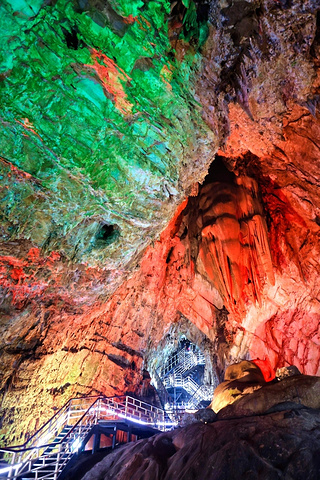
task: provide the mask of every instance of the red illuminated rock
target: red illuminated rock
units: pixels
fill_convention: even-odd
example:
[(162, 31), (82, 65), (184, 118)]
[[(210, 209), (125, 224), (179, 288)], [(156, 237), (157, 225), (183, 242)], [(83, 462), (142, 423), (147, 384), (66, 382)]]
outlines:
[(266, 224), (258, 196), (258, 187), (255, 181), (248, 177), (238, 176), (229, 183), (210, 183), (201, 190), (199, 202), (199, 221), (202, 237), (199, 247), (199, 260), (201, 264), (198, 268), (204, 270), (211, 282), (219, 291), (223, 298), (228, 309), (233, 311), (235, 307), (239, 311), (243, 302), (249, 296), (261, 304), (261, 297), (262, 289), (266, 279), (272, 286), (274, 282), (274, 275), (268, 240)]

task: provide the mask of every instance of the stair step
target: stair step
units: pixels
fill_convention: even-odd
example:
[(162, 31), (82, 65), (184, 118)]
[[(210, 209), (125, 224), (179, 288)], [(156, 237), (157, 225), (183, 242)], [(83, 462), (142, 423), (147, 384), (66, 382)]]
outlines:
[[(43, 465), (43, 458), (45, 463), (47, 462), (51, 462), (56, 461), (57, 457), (57, 455), (53, 455), (49, 457), (39, 457), (39, 459), (32, 465)], [(70, 455), (66, 453), (61, 453), (61, 454), (59, 458), (61, 459), (59, 460), (63, 460), (69, 457)]]
[(37, 472), (52, 471), (55, 469), (55, 464), (52, 464), (52, 466), (43, 466), (43, 465), (34, 467), (29, 471), (33, 472)]
[[(47, 475), (46, 480), (54, 479), (54, 470), (58, 468), (60, 472), (68, 463), (76, 452), (71, 451), (85, 439), (88, 439), (89, 433), (93, 426), (92, 420), (92, 410), (88, 410), (87, 425), (77, 426), (60, 424), (59, 431), (55, 430), (57, 423), (51, 424), (50, 429), (40, 430), (39, 432), (45, 441), (44, 435), (52, 436), (52, 440), (47, 447), (41, 448), (42, 456), (35, 458), (29, 471), (30, 463), (26, 462), (23, 466), (25, 473), (21, 472), (19, 476), (20, 480), (27, 479), (34, 479), (39, 477), (43, 477)], [(141, 416), (141, 408), (144, 409), (143, 404), (138, 403), (133, 399), (129, 397), (128, 401), (133, 416)], [(118, 406), (123, 411), (125, 403), (122, 396), (118, 402), (109, 400), (105, 400), (106, 409)], [(80, 414), (82, 415), (82, 409), (77, 412), (72, 410), (70, 418), (76, 421)], [(62, 422), (66, 421), (66, 416), (61, 416), (54, 419), (60, 418)], [(54, 431), (58, 434), (54, 438)], [(86, 403), (84, 403), (84, 412), (86, 407)], [(41, 436), (37, 439), (41, 441)], [(62, 414), (65, 415), (67, 410)]]
[[(52, 458), (50, 459), (46, 459), (45, 463), (41, 462), (37, 462), (32, 465), (32, 467), (38, 467), (55, 464), (57, 463), (57, 460), (56, 458)], [(61, 463), (67, 459), (71, 458), (72, 455), (66, 455), (64, 456), (59, 458), (59, 462), (58, 463)]]

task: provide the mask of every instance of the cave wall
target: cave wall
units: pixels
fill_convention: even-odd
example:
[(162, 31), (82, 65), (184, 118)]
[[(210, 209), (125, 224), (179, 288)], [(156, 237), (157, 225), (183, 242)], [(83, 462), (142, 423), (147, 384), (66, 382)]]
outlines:
[[(122, 2), (112, 2), (112, 12), (103, 10), (99, 2), (89, 2), (87, 11), (63, 10), (60, 2), (42, 7), (40, 2), (25, 2), (25, 9), (14, 16), (15, 4), (7, 1), (2, 7), (13, 23), (6, 28), (24, 31), (22, 40), (29, 42), (27, 26), (34, 30), (39, 46), (30, 53), (22, 100), (12, 96), (28, 51), (23, 48), (14, 53), (18, 35), (11, 35), (9, 62), (1, 78), (3, 92), (10, 91), (7, 103), (14, 102), (16, 118), (5, 116), (1, 187), (2, 196), (1, 279), (1, 415), (3, 442), (16, 443), (39, 426), (73, 395), (86, 394), (146, 393), (142, 371), (155, 363), (154, 355), (181, 330), (203, 343), (220, 378), (228, 364), (244, 358), (269, 359), (273, 368), (294, 364), (305, 374), (319, 374), (320, 268), (320, 213), (319, 19), (317, 1), (276, 2), (266, 0), (258, 2), (191, 2), (195, 9), (206, 3), (210, 22), (206, 43), (199, 44), (201, 20), (191, 26), (183, 2), (154, 25), (150, 12), (137, 2), (127, 2), (134, 11), (135, 23)], [(61, 99), (76, 108), (81, 97), (87, 117), (68, 107), (70, 117), (56, 114), (61, 130), (45, 128), (44, 111), (50, 112), (52, 81)], [(159, 87), (158, 97), (139, 97), (124, 75), (150, 75)], [(113, 45), (100, 38), (102, 30), (117, 36), (121, 46), (133, 46), (125, 58), (129, 65), (107, 63)], [(57, 58), (66, 58), (65, 70), (55, 73), (55, 60), (44, 70), (45, 57), (37, 58), (51, 41)], [(151, 47), (161, 28), (167, 33), (155, 42), (159, 52), (135, 53), (138, 38)], [(161, 174), (150, 173), (145, 164), (147, 151), (154, 155), (151, 161), (167, 163)], [(98, 147), (68, 155), (65, 149), (92, 142), (92, 137), (99, 138)], [(116, 160), (111, 160), (107, 137), (124, 139), (116, 145)], [(64, 29), (83, 42), (76, 49), (65, 41)], [(141, 121), (145, 127), (158, 121), (156, 137), (140, 131)], [(30, 97), (35, 80), (48, 84), (48, 89)], [(88, 99), (87, 81), (94, 83), (98, 98)], [(228, 180), (220, 178), (214, 167), (223, 162)], [(113, 90), (102, 67), (117, 75)], [(103, 134), (105, 113), (112, 120), (109, 133)], [(85, 130), (76, 123), (84, 121), (88, 127), (86, 139), (76, 136)], [(135, 146), (134, 165), (126, 148), (132, 141)], [(112, 164), (117, 172), (117, 180), (103, 169)], [(188, 18), (191, 34), (187, 37), (183, 21)], [(99, 180), (100, 172), (105, 181), (118, 184), (112, 188)], [(60, 34), (57, 45), (52, 39), (52, 29)], [(219, 147), (218, 155), (207, 177), (209, 165)], [(176, 106), (166, 117), (168, 101)], [(165, 150), (157, 135), (167, 139)], [(137, 167), (140, 173), (133, 179), (131, 173)], [(39, 110), (40, 96), (47, 105)], [(102, 53), (91, 56), (98, 45)], [(124, 56), (120, 46), (117, 61)], [(65, 138), (74, 138), (68, 147)], [(175, 68), (176, 76), (166, 71)]]
[(47, 2), (39, 0), (6, 0), (0, 5), (1, 25), (5, 41), (1, 45), (0, 90), (2, 99), (0, 159), (1, 185), (1, 248), (14, 241), (11, 254), (17, 258), (26, 255), (25, 249), (38, 248), (47, 256), (56, 251), (64, 261), (76, 266), (103, 267), (105, 277), (104, 292), (113, 292), (119, 277), (131, 270), (144, 249), (162, 230), (194, 182), (201, 181), (219, 143), (216, 134), (210, 130), (201, 117), (201, 108), (193, 95), (195, 76), (201, 60), (199, 52), (201, 23), (191, 16), (189, 20), (193, 47), (186, 45), (184, 59), (176, 60), (170, 41), (170, 5), (167, 1), (152, 2), (113, 0), (106, 2), (86, 0)]

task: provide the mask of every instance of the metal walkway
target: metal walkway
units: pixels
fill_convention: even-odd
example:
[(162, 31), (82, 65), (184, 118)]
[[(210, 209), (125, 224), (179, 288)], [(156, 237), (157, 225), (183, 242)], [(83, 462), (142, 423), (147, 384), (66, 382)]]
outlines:
[[(158, 368), (154, 380), (157, 390), (163, 401), (169, 414), (173, 419), (171, 412), (176, 409), (188, 409), (193, 410), (198, 409), (202, 401), (211, 402), (214, 388), (214, 385), (200, 385), (190, 374), (196, 367), (205, 365), (205, 357), (195, 345), (191, 345), (182, 347), (175, 355), (171, 356), (169, 360), (165, 365)], [(191, 396), (186, 404), (180, 404), (169, 399), (168, 389), (173, 389), (176, 388), (182, 388)]]
[(133, 434), (137, 439), (152, 435), (160, 431), (165, 431), (176, 426), (176, 422), (171, 422), (165, 411), (129, 396), (109, 397), (84, 397), (71, 399), (39, 430), (27, 441), (23, 445), (0, 449), (1, 458), (0, 463), (0, 478), (10, 480), (37, 479), (57, 480), (71, 460), (79, 451), (83, 450), (94, 434), (92, 450), (99, 448), (100, 434), (111, 435), (113, 449), (116, 443), (117, 431), (122, 431), (127, 433), (126, 441), (130, 441)]
[(164, 366), (159, 368), (158, 374), (162, 378), (173, 372), (173, 371), (177, 374), (183, 374), (196, 366), (201, 365), (205, 365), (205, 358), (203, 354), (197, 349), (190, 347), (183, 346), (176, 354), (172, 356), (169, 360)]

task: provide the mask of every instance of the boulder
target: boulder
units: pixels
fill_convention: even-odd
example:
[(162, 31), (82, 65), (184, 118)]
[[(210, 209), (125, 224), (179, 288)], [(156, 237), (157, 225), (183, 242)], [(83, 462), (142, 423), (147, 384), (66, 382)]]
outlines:
[(320, 377), (303, 375), (297, 375), (285, 378), (280, 382), (266, 384), (258, 390), (249, 395), (238, 397), (235, 402), (219, 411), (216, 419), (221, 419), (230, 418), (263, 414), (275, 406), (287, 402), (291, 402), (315, 409), (320, 409)]
[(215, 421), (216, 417), (216, 413), (212, 410), (208, 408), (202, 408), (204, 409), (199, 409), (194, 415), (196, 420), (200, 421), (204, 423), (211, 423)]
[(276, 373), (276, 377), (278, 381), (280, 381), (287, 377), (298, 375), (302, 374), (301, 373), (297, 367), (293, 365), (289, 365), (291, 366), (288, 366), (277, 369)]
[(233, 364), (227, 367), (225, 374), (225, 381), (230, 380), (234, 380), (236, 379), (243, 382), (250, 382), (265, 383), (264, 377), (259, 366), (254, 363), (250, 361), (245, 360), (238, 363)]
[(251, 361), (243, 361), (242, 362), (231, 365), (226, 369), (225, 377), (225, 381), (218, 385), (214, 392), (213, 399), (209, 407), (216, 413), (226, 406), (231, 404), (246, 395), (251, 394), (266, 384), (264, 377), (259, 367)]

